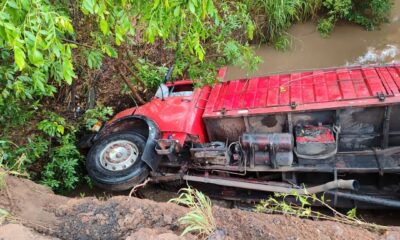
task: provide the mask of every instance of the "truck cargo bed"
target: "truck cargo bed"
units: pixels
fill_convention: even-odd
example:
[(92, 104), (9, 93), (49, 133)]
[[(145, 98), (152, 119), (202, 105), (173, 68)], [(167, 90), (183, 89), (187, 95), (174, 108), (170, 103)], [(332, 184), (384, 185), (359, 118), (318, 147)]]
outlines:
[(293, 73), (251, 78), (219, 83), (211, 91), (203, 117), (210, 141), (234, 141), (245, 132), (256, 133), (289, 133), (294, 134), (294, 128), (298, 126), (311, 125), (315, 126), (319, 125), (336, 126), (341, 128), (338, 150), (343, 151), (353, 151), (366, 150), (377, 147), (400, 146), (400, 124), (397, 120), (400, 113), (400, 65), (393, 65), (389, 66), (337, 68)]
[(203, 117), (206, 118), (219, 118), (225, 116), (252, 115), (274, 113), (305, 111), (349, 107), (350, 106), (366, 106), (385, 105), (400, 102), (400, 65), (393, 65), (389, 66), (369, 67), (352, 67), (328, 69), (267, 76), (263, 77), (255, 77), (247, 79), (234, 80), (217, 84), (212, 90)]

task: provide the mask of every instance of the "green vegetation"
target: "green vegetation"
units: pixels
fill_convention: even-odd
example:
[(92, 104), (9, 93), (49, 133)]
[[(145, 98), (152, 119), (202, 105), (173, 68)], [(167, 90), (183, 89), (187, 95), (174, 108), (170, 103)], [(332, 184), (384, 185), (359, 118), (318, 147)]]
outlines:
[(46, 185), (52, 188), (58, 192), (62, 192), (66, 190), (73, 190), (79, 180), (79, 175), (77, 169), (79, 166), (79, 162), (81, 158), (80, 154), (75, 145), (75, 128), (65, 123), (65, 119), (54, 113), (49, 112), (45, 114), (49, 117), (48, 118), (38, 123), (38, 129), (44, 132), (49, 138), (49, 142), (53, 142), (53, 147), (47, 149), (48, 162), (46, 164), (42, 172), (42, 182)]
[(185, 226), (182, 236), (188, 233), (198, 234), (197, 235), (199, 238), (206, 239), (216, 230), (216, 225), (215, 220), (213, 216), (211, 200), (205, 195), (201, 192), (195, 189), (190, 187), (181, 189), (181, 193), (179, 197), (169, 200), (172, 202), (189, 207), (190, 211), (179, 219), (179, 223)]
[[(80, 164), (79, 163), (82, 158), (75, 145), (75, 133), (76, 131), (74, 127), (66, 123), (65, 119), (52, 112), (45, 112), (46, 118), (38, 123), (36, 133), (30, 135), (25, 145), (20, 146), (10, 141), (0, 140), (1, 149), (0, 152), (0, 160), (3, 168), (14, 173), (40, 180), (46, 185), (51, 187), (58, 192), (62, 192), (73, 189), (79, 180), (78, 168)], [(29, 171), (38, 161), (44, 161), (41, 172)]]
[(5, 220), (11, 216), (9, 212), (4, 209), (0, 208), (0, 224), (2, 224)]
[(358, 24), (364, 27), (368, 30), (372, 30), (379, 26), (382, 23), (387, 21), (387, 17), (392, 5), (392, 1), (388, 0), (366, 0), (362, 1), (352, 0), (324, 0), (322, 4), (326, 12), (326, 16), (320, 20), (319, 20), (317, 29), (323, 37), (328, 37), (332, 31), (336, 22), (341, 19), (350, 21)]
[[(327, 220), (334, 221), (357, 226), (372, 230), (381, 230), (386, 228), (384, 226), (368, 223), (358, 218), (356, 208), (350, 210), (345, 214), (341, 213), (330, 206), (325, 198), (325, 194), (319, 197), (315, 194), (300, 194), (294, 191), (290, 194), (274, 193), (274, 195), (256, 205), (255, 211), (263, 213), (276, 213), (295, 216), (305, 218)], [(322, 213), (312, 208), (312, 204), (325, 207), (325, 209), (330, 210), (332, 213)], [(291, 199), (295, 201), (290, 201)]]
[(256, 28), (255, 31), (259, 38), (260, 37), (262, 42), (273, 43), (278, 50), (282, 50), (283, 45), (285, 50), (289, 47), (288, 40), (284, 40), (286, 37), (285, 32), (294, 22), (303, 21), (310, 19), (314, 20), (319, 18), (317, 28), (323, 37), (328, 37), (334, 28), (336, 22), (341, 19), (356, 23), (364, 27), (368, 30), (372, 30), (378, 27), (382, 23), (387, 21), (387, 17), (393, 4), (391, 0), (298, 0), (287, 1), (283, 0), (254, 0), (256, 1), (247, 0), (246, 3), (254, 19)]
[(174, 66), (173, 79), (184, 78), (195, 79), (197, 84), (214, 83), (216, 70), (223, 65), (235, 64), (252, 72), (261, 60), (255, 56), (250, 44), (265, 42), (273, 45), (281, 51), (290, 47), (291, 39), (286, 31), (293, 23), (310, 19), (319, 21), (317, 28), (323, 36), (329, 36), (337, 21), (343, 19), (359, 24), (370, 31), (386, 21), (391, 5), (391, 0), (277, 0), (242, 0), (238, 1), (222, 0), (85, 0), (63, 1), (35, 0), (2, 0), (0, 7), (0, 162), (7, 170), (43, 182), (60, 193), (74, 188), (82, 178), (82, 158), (75, 146), (77, 132), (84, 128), (91, 129), (96, 122), (106, 120), (112, 113), (111, 108), (98, 108), (88, 111), (84, 117), (81, 112), (102, 103), (92, 96), (96, 89), (109, 89), (116, 86), (122, 86), (118, 93), (126, 94), (127, 89), (120, 76), (130, 79), (144, 100), (161, 83), (168, 68)]
[[(325, 195), (318, 196), (315, 194), (301, 194), (294, 191), (289, 194), (279, 193), (275, 193), (267, 199), (256, 204), (254, 211), (259, 213), (280, 214), (295, 216), (301, 218), (325, 220), (333, 221), (364, 228), (373, 231), (379, 231), (387, 229), (387, 227), (371, 223), (368, 223), (358, 218), (356, 208), (350, 209), (345, 214), (338, 211), (329, 205), (329, 200), (325, 200)], [(176, 198), (169, 201), (189, 208), (189, 212), (178, 220), (179, 224), (185, 227), (182, 236), (188, 233), (196, 234), (200, 239), (206, 239), (216, 231), (217, 227), (213, 214), (211, 200), (201, 192), (189, 186), (180, 190), (181, 194)], [(321, 206), (330, 211), (322, 213), (312, 208), (312, 205)]]
[(92, 130), (92, 129), (97, 122), (104, 122), (110, 118), (113, 114), (113, 110), (111, 107), (107, 107), (97, 106), (96, 108), (87, 110), (85, 113), (83, 120), (84, 120), (85, 126), (87, 130)]

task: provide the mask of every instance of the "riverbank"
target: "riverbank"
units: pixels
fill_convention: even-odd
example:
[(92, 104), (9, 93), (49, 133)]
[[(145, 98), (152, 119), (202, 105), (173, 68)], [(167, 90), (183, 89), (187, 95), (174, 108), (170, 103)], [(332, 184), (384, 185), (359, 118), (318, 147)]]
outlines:
[[(197, 239), (192, 235), (180, 236), (183, 230), (182, 226), (178, 224), (178, 219), (186, 213), (189, 209), (170, 203), (159, 203), (149, 200), (125, 196), (120, 196), (100, 200), (92, 197), (70, 198), (55, 195), (48, 189), (29, 180), (6, 176), (6, 186), (0, 192), (0, 208), (8, 211), (10, 215), (4, 219), (0, 228), (0, 239), (8, 240), (29, 239), (112, 239)], [(313, 221), (290, 216), (265, 214), (249, 212), (236, 209), (227, 209), (219, 207), (213, 207), (213, 214), (216, 220), (217, 226), (221, 231), (217, 239), (355, 239), (400, 239), (400, 227), (390, 227), (381, 231), (369, 231), (365, 229), (329, 221)]]

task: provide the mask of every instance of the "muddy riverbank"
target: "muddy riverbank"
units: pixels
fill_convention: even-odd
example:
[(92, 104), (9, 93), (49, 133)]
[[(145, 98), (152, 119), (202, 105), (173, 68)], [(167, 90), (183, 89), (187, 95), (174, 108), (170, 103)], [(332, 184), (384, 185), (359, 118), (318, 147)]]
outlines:
[[(175, 239), (198, 239), (192, 235), (180, 236), (183, 230), (182, 226), (178, 223), (178, 219), (186, 213), (189, 209), (170, 203), (158, 203), (151, 200), (133, 198), (125, 196), (114, 197), (101, 200), (94, 198), (67, 198), (54, 195), (49, 189), (25, 179), (9, 176), (5, 179), (7, 186), (0, 190), (0, 208), (5, 209), (11, 214), (5, 219), (0, 227), (0, 239), (8, 240), (49, 239), (162, 239), (170, 240)], [(394, 227), (371, 231), (362, 228), (329, 221), (313, 221), (290, 216), (263, 214), (217, 207), (212, 207), (217, 226), (222, 232), (223, 237), (214, 239), (355, 239), (400, 239), (400, 228)]]

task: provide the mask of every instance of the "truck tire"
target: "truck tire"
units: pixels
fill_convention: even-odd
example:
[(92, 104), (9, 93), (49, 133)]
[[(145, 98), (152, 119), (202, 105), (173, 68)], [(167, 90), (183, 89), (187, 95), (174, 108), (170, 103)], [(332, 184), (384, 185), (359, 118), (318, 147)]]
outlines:
[(95, 143), (95, 144), (89, 151), (86, 162), (86, 166), (88, 173), (95, 185), (108, 190), (120, 191), (129, 189), (143, 181), (149, 175), (149, 169), (146, 163), (141, 160), (142, 153), (146, 143), (146, 139), (141, 135), (135, 132), (121, 132), (109, 135)]

